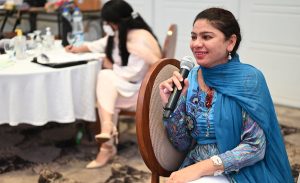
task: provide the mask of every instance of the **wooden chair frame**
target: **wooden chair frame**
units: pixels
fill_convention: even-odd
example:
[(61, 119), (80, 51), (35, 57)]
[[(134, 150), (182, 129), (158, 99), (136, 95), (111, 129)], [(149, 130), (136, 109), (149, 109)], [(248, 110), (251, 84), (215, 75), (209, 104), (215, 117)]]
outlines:
[(155, 156), (155, 154), (152, 145), (150, 134), (150, 130), (149, 126), (150, 120), (149, 116), (151, 95), (155, 79), (159, 73), (160, 70), (167, 65), (170, 64), (179, 68), (180, 64), (178, 60), (172, 59), (163, 59), (163, 60), (153, 65), (148, 72), (145, 77), (142, 83), (139, 94), (138, 99), (137, 105), (136, 120), (136, 124), (137, 138), (140, 152), (143, 159), (145, 163), (152, 173), (151, 180), (152, 183), (159, 183), (159, 176), (163, 176), (165, 177), (170, 176), (171, 172), (162, 167)]

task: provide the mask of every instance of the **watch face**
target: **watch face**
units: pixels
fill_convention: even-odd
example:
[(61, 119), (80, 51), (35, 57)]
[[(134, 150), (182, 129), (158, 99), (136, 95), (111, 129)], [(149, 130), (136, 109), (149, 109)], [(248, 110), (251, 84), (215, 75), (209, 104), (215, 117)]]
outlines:
[(223, 164), (221, 158), (217, 156), (213, 156), (210, 158), (213, 162), (213, 164), (219, 166)]
[(220, 158), (216, 158), (218, 165), (222, 165), (222, 160)]

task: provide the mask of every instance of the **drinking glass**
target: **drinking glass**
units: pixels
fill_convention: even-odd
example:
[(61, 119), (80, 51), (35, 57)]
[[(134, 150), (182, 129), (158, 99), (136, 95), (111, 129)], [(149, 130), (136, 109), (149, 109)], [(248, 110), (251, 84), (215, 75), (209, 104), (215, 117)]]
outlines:
[(42, 53), (43, 47), (41, 34), (41, 30), (35, 30), (34, 33), (34, 41), (37, 46), (36, 50), (36, 54), (34, 55), (39, 55), (40, 53), (41, 51)]
[(35, 29), (34, 34), (35, 39), (34, 39), (36, 43), (38, 46), (42, 46), (42, 39), (41, 34), (41, 30), (36, 30)]
[(38, 52), (38, 46), (35, 40), (34, 39), (35, 35), (34, 33), (30, 33), (28, 34), (29, 38), (30, 39), (26, 40), (26, 51), (29, 56), (36, 56)]
[(27, 40), (29, 40), (36, 41), (34, 40), (36, 35), (34, 34), (36, 33), (28, 33), (27, 35), (29, 39)]
[(4, 49), (6, 53), (9, 57), (10, 60), (14, 60), (15, 54), (15, 47), (14, 42), (11, 38), (10, 40), (6, 40), (4, 43)]
[(76, 39), (77, 39), (75, 34), (71, 32), (70, 32), (68, 33), (67, 34), (67, 40), (69, 44), (69, 45), (73, 45), (76, 41)]

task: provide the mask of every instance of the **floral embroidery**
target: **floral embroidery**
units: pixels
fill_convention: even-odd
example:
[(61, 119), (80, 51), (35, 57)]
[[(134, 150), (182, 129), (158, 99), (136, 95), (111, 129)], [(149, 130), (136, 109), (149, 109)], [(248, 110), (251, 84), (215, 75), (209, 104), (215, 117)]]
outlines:
[(187, 127), (191, 132), (193, 129), (195, 124), (195, 120), (193, 116), (189, 114), (187, 114), (186, 119)]

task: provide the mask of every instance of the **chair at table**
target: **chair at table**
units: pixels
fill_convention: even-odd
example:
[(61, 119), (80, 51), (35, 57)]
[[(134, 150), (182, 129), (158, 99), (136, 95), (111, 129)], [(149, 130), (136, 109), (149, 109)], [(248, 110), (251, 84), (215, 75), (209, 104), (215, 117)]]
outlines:
[(177, 25), (175, 24), (171, 24), (168, 30), (167, 35), (164, 42), (163, 51), (162, 49), (163, 54), (163, 58), (174, 58), (175, 56), (176, 47), (177, 37)]
[(162, 121), (162, 117), (163, 111), (162, 105), (159, 93), (159, 84), (172, 76), (173, 71), (179, 70), (179, 61), (174, 59), (170, 59), (166, 58), (152, 66), (145, 77), (143, 81), (140, 89), (137, 103), (136, 118), (136, 128), (138, 144), (140, 152), (145, 163), (152, 173), (151, 179), (151, 183), (159, 183), (159, 176), (163, 176), (166, 177), (170, 175), (172, 171), (177, 170), (183, 159), (185, 155), (177, 151), (168, 140)]
[[(169, 27), (164, 43), (162, 51), (162, 57), (165, 58), (174, 58), (175, 54), (177, 38), (177, 25), (175, 24), (171, 24)], [(136, 111), (131, 110), (121, 109), (119, 113), (119, 116), (129, 116), (133, 118), (135, 117), (136, 113)]]

